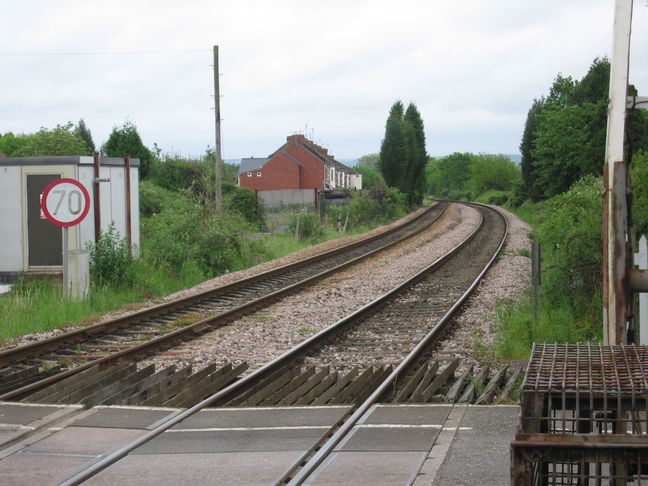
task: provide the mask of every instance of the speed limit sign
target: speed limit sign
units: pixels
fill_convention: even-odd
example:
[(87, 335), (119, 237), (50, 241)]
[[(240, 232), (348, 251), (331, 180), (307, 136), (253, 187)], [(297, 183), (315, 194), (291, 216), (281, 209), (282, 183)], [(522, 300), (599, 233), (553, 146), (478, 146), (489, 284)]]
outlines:
[(90, 205), (90, 199), (88, 191), (79, 181), (68, 178), (64, 178), (53, 181), (45, 189), (41, 201), (41, 208), (46, 218), (55, 225), (62, 227), (68, 227), (73, 226), (81, 222), (88, 213)]

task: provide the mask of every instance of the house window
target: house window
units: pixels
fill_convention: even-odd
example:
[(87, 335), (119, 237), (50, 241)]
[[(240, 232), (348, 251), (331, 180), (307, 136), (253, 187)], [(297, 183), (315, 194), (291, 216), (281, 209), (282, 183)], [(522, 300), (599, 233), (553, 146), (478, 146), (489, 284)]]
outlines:
[(260, 177), (261, 176), (261, 172), (257, 172), (257, 176)]
[(252, 172), (247, 172), (247, 176), (250, 177), (252, 176)]

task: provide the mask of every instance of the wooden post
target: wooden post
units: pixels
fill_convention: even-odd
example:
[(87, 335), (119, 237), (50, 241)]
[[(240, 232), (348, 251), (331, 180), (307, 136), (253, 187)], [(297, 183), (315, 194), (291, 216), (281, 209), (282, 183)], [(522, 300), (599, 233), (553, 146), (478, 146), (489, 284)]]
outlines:
[(214, 90), (215, 112), (215, 207), (218, 214), (222, 213), (222, 193), (221, 189), (222, 171), (221, 136), (220, 94), (219, 81), (219, 50), (218, 46), (213, 46)]
[(541, 247), (538, 241), (536, 240), (532, 242), (531, 260), (532, 274), (532, 286), (534, 295), (535, 317), (536, 321), (539, 321), (540, 317), (540, 296), (541, 274)]

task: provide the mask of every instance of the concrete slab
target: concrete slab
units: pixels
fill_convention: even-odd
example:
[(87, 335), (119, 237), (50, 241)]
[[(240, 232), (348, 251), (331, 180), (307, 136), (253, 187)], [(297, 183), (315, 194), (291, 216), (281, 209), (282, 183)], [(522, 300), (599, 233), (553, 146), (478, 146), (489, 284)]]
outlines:
[(93, 413), (75, 422), (74, 426), (118, 428), (129, 428), (144, 429), (161, 420), (177, 413), (178, 412), (171, 409), (142, 409), (126, 407), (98, 407), (93, 409)]
[(311, 447), (330, 428), (287, 429), (266, 430), (262, 429), (205, 431), (166, 432), (134, 451), (133, 454), (196, 453), (204, 452), (208, 453), (227, 452), (286, 451), (303, 451)]
[(89, 458), (85, 456), (49, 456), (15, 454), (0, 460), (0, 475), (2, 486), (38, 486), (54, 484), (58, 484), (67, 477), (74, 471), (90, 460), (94, 461), (94, 458)]
[(152, 454), (132, 456), (127, 457), (85, 482), (83, 486), (113, 486), (117, 485), (158, 486), (222, 486), (226, 485), (265, 486), (270, 485), (299, 457), (299, 452), (279, 451), (281, 452), (270, 452), (213, 454), (206, 453), (192, 454)]
[(71, 454), (100, 454), (116, 448), (129, 442), (142, 435), (145, 431), (132, 429), (104, 428), (76, 427), (72, 426), (63, 429), (43, 439), (38, 441), (23, 450), (28, 453)]
[(361, 419), (359, 423), (368, 424), (399, 424), (420, 425), (443, 424), (452, 408), (450, 405), (379, 405), (374, 407)]
[(440, 431), (440, 427), (436, 428), (417, 426), (404, 426), (390, 427), (378, 426), (367, 428), (361, 426), (355, 428), (351, 435), (336, 447), (335, 451), (422, 451), (426, 453), (430, 450)]
[(68, 408), (67, 406), (43, 405), (27, 405), (14, 403), (0, 402), (0, 424), (27, 425), (35, 421), (62, 410)]
[(358, 486), (403, 486), (411, 483), (416, 475), (416, 473), (427, 456), (427, 452), (339, 452), (334, 454), (303, 484), (313, 486), (353, 485)]
[(509, 444), (514, 438), (519, 419), (520, 407), (516, 406), (469, 406), (465, 412), (448, 454), (431, 485), (444, 486), (450, 484), (460, 486), (473, 486), (477, 484), (484, 486), (497, 486), (510, 483), (510, 459)]
[(282, 427), (331, 425), (340, 420), (350, 408), (345, 406), (324, 406), (320, 407), (274, 407), (252, 408), (234, 408), (206, 409), (178, 424), (175, 429), (225, 428), (256, 427)]

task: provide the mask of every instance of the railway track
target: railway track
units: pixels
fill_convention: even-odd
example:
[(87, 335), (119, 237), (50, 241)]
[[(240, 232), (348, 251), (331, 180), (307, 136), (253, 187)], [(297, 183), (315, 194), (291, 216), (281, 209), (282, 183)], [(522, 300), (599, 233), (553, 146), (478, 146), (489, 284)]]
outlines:
[[(302, 456), (274, 483), (297, 485), (307, 480), (309, 475), (321, 464), (372, 405), (380, 401), (413, 401), (428, 394), (433, 387), (439, 388), (440, 376), (448, 377), (456, 368), (456, 363), (447, 363), (443, 371), (437, 374), (438, 365), (429, 366), (432, 345), (441, 338), (453, 316), (495, 260), (506, 239), (507, 227), (505, 219), (494, 210), (479, 205), (483, 218), (479, 228), (451, 252), (396, 288), (241, 379), (236, 381), (183, 412), (176, 415), (141, 437), (111, 454), (63, 483), (67, 486), (79, 484), (182, 421), (207, 407), (265, 404), (270, 397), (283, 399), (282, 403), (300, 403), (285, 401), (285, 397), (315, 396), (311, 403), (321, 403), (321, 397), (333, 390), (331, 403), (352, 403), (352, 413), (325, 434), (326, 439)], [(377, 373), (362, 373), (374, 379), (348, 380), (343, 386), (332, 382), (327, 388), (311, 392), (326, 381), (328, 370), (339, 371), (350, 368), (367, 367), (366, 360), (385, 359), (386, 349), (394, 355), (387, 358), (394, 363), (382, 365)], [(303, 365), (314, 370), (320, 367), (327, 369), (327, 373), (315, 372), (317, 379), (310, 375), (312, 384), (308, 389), (309, 378), (303, 379)], [(347, 358), (337, 361), (336, 356), (353, 354), (358, 355), (361, 347), (365, 356), (356, 363), (349, 364)], [(347, 395), (343, 401), (335, 400), (347, 389)], [(362, 326), (370, 332), (359, 332), (358, 326)], [(383, 346), (395, 334), (399, 337)]]
[(63, 334), (53, 338), (6, 350), (0, 351), (0, 400), (16, 399), (56, 382), (99, 365), (105, 366), (124, 361), (130, 361), (178, 344), (268, 305), (282, 297), (416, 234), (435, 222), (443, 213), (448, 203), (440, 202), (420, 214), (409, 222), (385, 232), (333, 250), (208, 291), (147, 309), (116, 319)]

